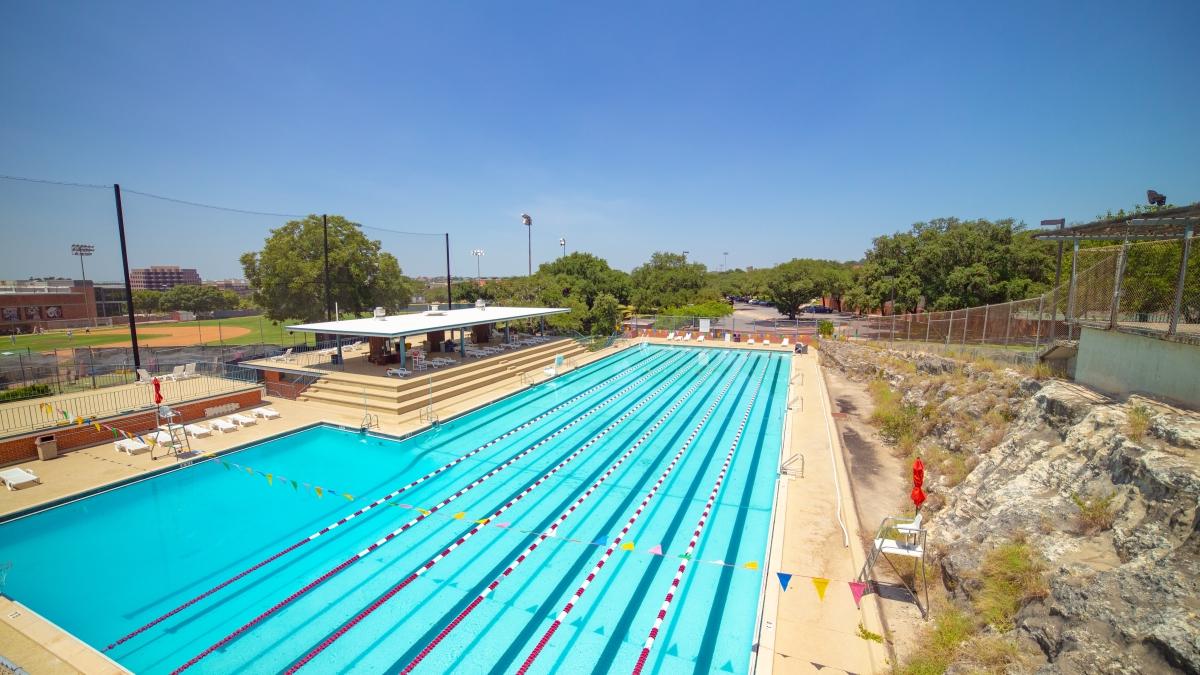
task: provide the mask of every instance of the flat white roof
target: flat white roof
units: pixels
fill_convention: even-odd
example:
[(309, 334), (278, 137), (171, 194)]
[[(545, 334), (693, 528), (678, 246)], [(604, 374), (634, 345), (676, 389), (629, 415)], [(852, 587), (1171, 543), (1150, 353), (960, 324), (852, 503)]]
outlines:
[(489, 306), (482, 308), (474, 308), (431, 311), (389, 316), (381, 318), (366, 318), (286, 326), (291, 331), (353, 336), (386, 337), (392, 338), (467, 327), (482, 324), (540, 317), (569, 312), (568, 308), (506, 307)]

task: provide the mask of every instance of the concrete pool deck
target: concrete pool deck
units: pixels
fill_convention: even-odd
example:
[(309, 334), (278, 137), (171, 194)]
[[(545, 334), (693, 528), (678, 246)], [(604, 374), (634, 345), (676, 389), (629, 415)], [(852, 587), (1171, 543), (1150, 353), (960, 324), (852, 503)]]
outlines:
[[(763, 561), (764, 588), (757, 654), (752, 662), (756, 673), (805, 673), (827, 668), (857, 673), (888, 671), (883, 646), (857, 637), (859, 622), (874, 633), (882, 632), (876, 606), (870, 595), (856, 608), (845, 582), (855, 579), (864, 557), (840, 446), (828, 430), (832, 424), (828, 403), (822, 406), (824, 388), (815, 352), (793, 357), (790, 376), (789, 404), (780, 461), (799, 453), (805, 457), (804, 477), (779, 478), (768, 559)], [(111, 443), (69, 452), (50, 462), (31, 462), (43, 484), (13, 492), (0, 492), (0, 516), (132, 480), (177, 464), (174, 458), (150, 459), (147, 453), (131, 456), (116, 451)], [(264, 400), (282, 414), (281, 419), (265, 420), (231, 433), (190, 440), (194, 450), (206, 453), (227, 450), (322, 422), (357, 428), (363, 416), (340, 407), (269, 398)], [(0, 621), (0, 652), (30, 672), (75, 672), (64, 644), (83, 644), (68, 635), (42, 631), (22, 639), (18, 647), (10, 621)], [(515, 377), (436, 405), (436, 414), (443, 419), (467, 412), (528, 387)], [(688, 343), (642, 338), (576, 357), (576, 368), (640, 343), (782, 351), (778, 345), (768, 347), (716, 342)], [(379, 432), (400, 437), (420, 430), (429, 424), (416, 412), (397, 416), (379, 415)], [(839, 496), (833, 480), (835, 470), (850, 544), (846, 548), (835, 514)], [(824, 601), (819, 600), (810, 579), (799, 575), (831, 579)], [(778, 570), (796, 574), (785, 593), (776, 579)], [(93, 650), (94, 656), (112, 663)]]

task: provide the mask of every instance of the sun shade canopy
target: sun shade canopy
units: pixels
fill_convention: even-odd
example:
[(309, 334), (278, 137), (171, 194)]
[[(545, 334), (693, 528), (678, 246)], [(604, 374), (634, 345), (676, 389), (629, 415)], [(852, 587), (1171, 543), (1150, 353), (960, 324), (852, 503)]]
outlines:
[(291, 331), (349, 336), (384, 337), (392, 338), (467, 327), (478, 325), (541, 317), (570, 312), (570, 308), (506, 307), (487, 306), (452, 310), (433, 310), (425, 312), (338, 321), (323, 322), (286, 326)]

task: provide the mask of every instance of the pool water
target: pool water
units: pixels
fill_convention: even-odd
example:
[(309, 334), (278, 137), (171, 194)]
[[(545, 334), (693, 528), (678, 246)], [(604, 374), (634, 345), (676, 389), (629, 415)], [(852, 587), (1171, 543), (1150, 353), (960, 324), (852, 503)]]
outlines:
[[(134, 672), (281, 672), (297, 666), (312, 672), (400, 672), (415, 662), (414, 673), (497, 673), (518, 671), (581, 584), (585, 589), (527, 672), (629, 672), (637, 661), (691, 541), (697, 543), (646, 660), (645, 672), (747, 672), (754, 637), (786, 398), (790, 355), (763, 352), (648, 346), (631, 348), (402, 441), (324, 426), (313, 427), (0, 525), (0, 561), (12, 563), (4, 592), (100, 650), (250, 567), (301, 541), (307, 542), (105, 652)], [(471, 452), (469, 457), (309, 541), (311, 534)], [(635, 513), (637, 521), (589, 584), (585, 579)], [(719, 476), (724, 478), (698, 537), (697, 526)]]

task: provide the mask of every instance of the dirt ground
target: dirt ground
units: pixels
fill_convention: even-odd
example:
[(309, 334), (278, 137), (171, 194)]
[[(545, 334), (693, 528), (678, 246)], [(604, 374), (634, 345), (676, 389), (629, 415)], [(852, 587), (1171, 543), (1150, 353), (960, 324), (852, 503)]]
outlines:
[[(911, 515), (912, 506), (907, 497), (909, 489), (907, 463), (882, 441), (869, 421), (873, 408), (873, 403), (865, 385), (851, 381), (838, 371), (823, 368), (838, 430), (842, 441), (855, 505), (864, 530), (873, 533), (883, 518), (892, 515)], [(891, 648), (901, 659), (910, 652), (917, 633), (925, 624), (918, 609), (903, 589), (893, 591), (883, 588), (880, 595), (875, 596), (891, 640)], [(886, 562), (881, 561), (876, 569), (877, 578), (885, 584), (896, 579)]]
[[(250, 333), (249, 329), (242, 327), (218, 326), (179, 326), (167, 324), (148, 324), (138, 329), (156, 335), (156, 337), (145, 339), (139, 339), (139, 346), (185, 346), (217, 341), (223, 338), (235, 338)], [(129, 334), (127, 328), (91, 331), (96, 335), (113, 335), (114, 342), (95, 345), (99, 347), (124, 347), (129, 345)]]

